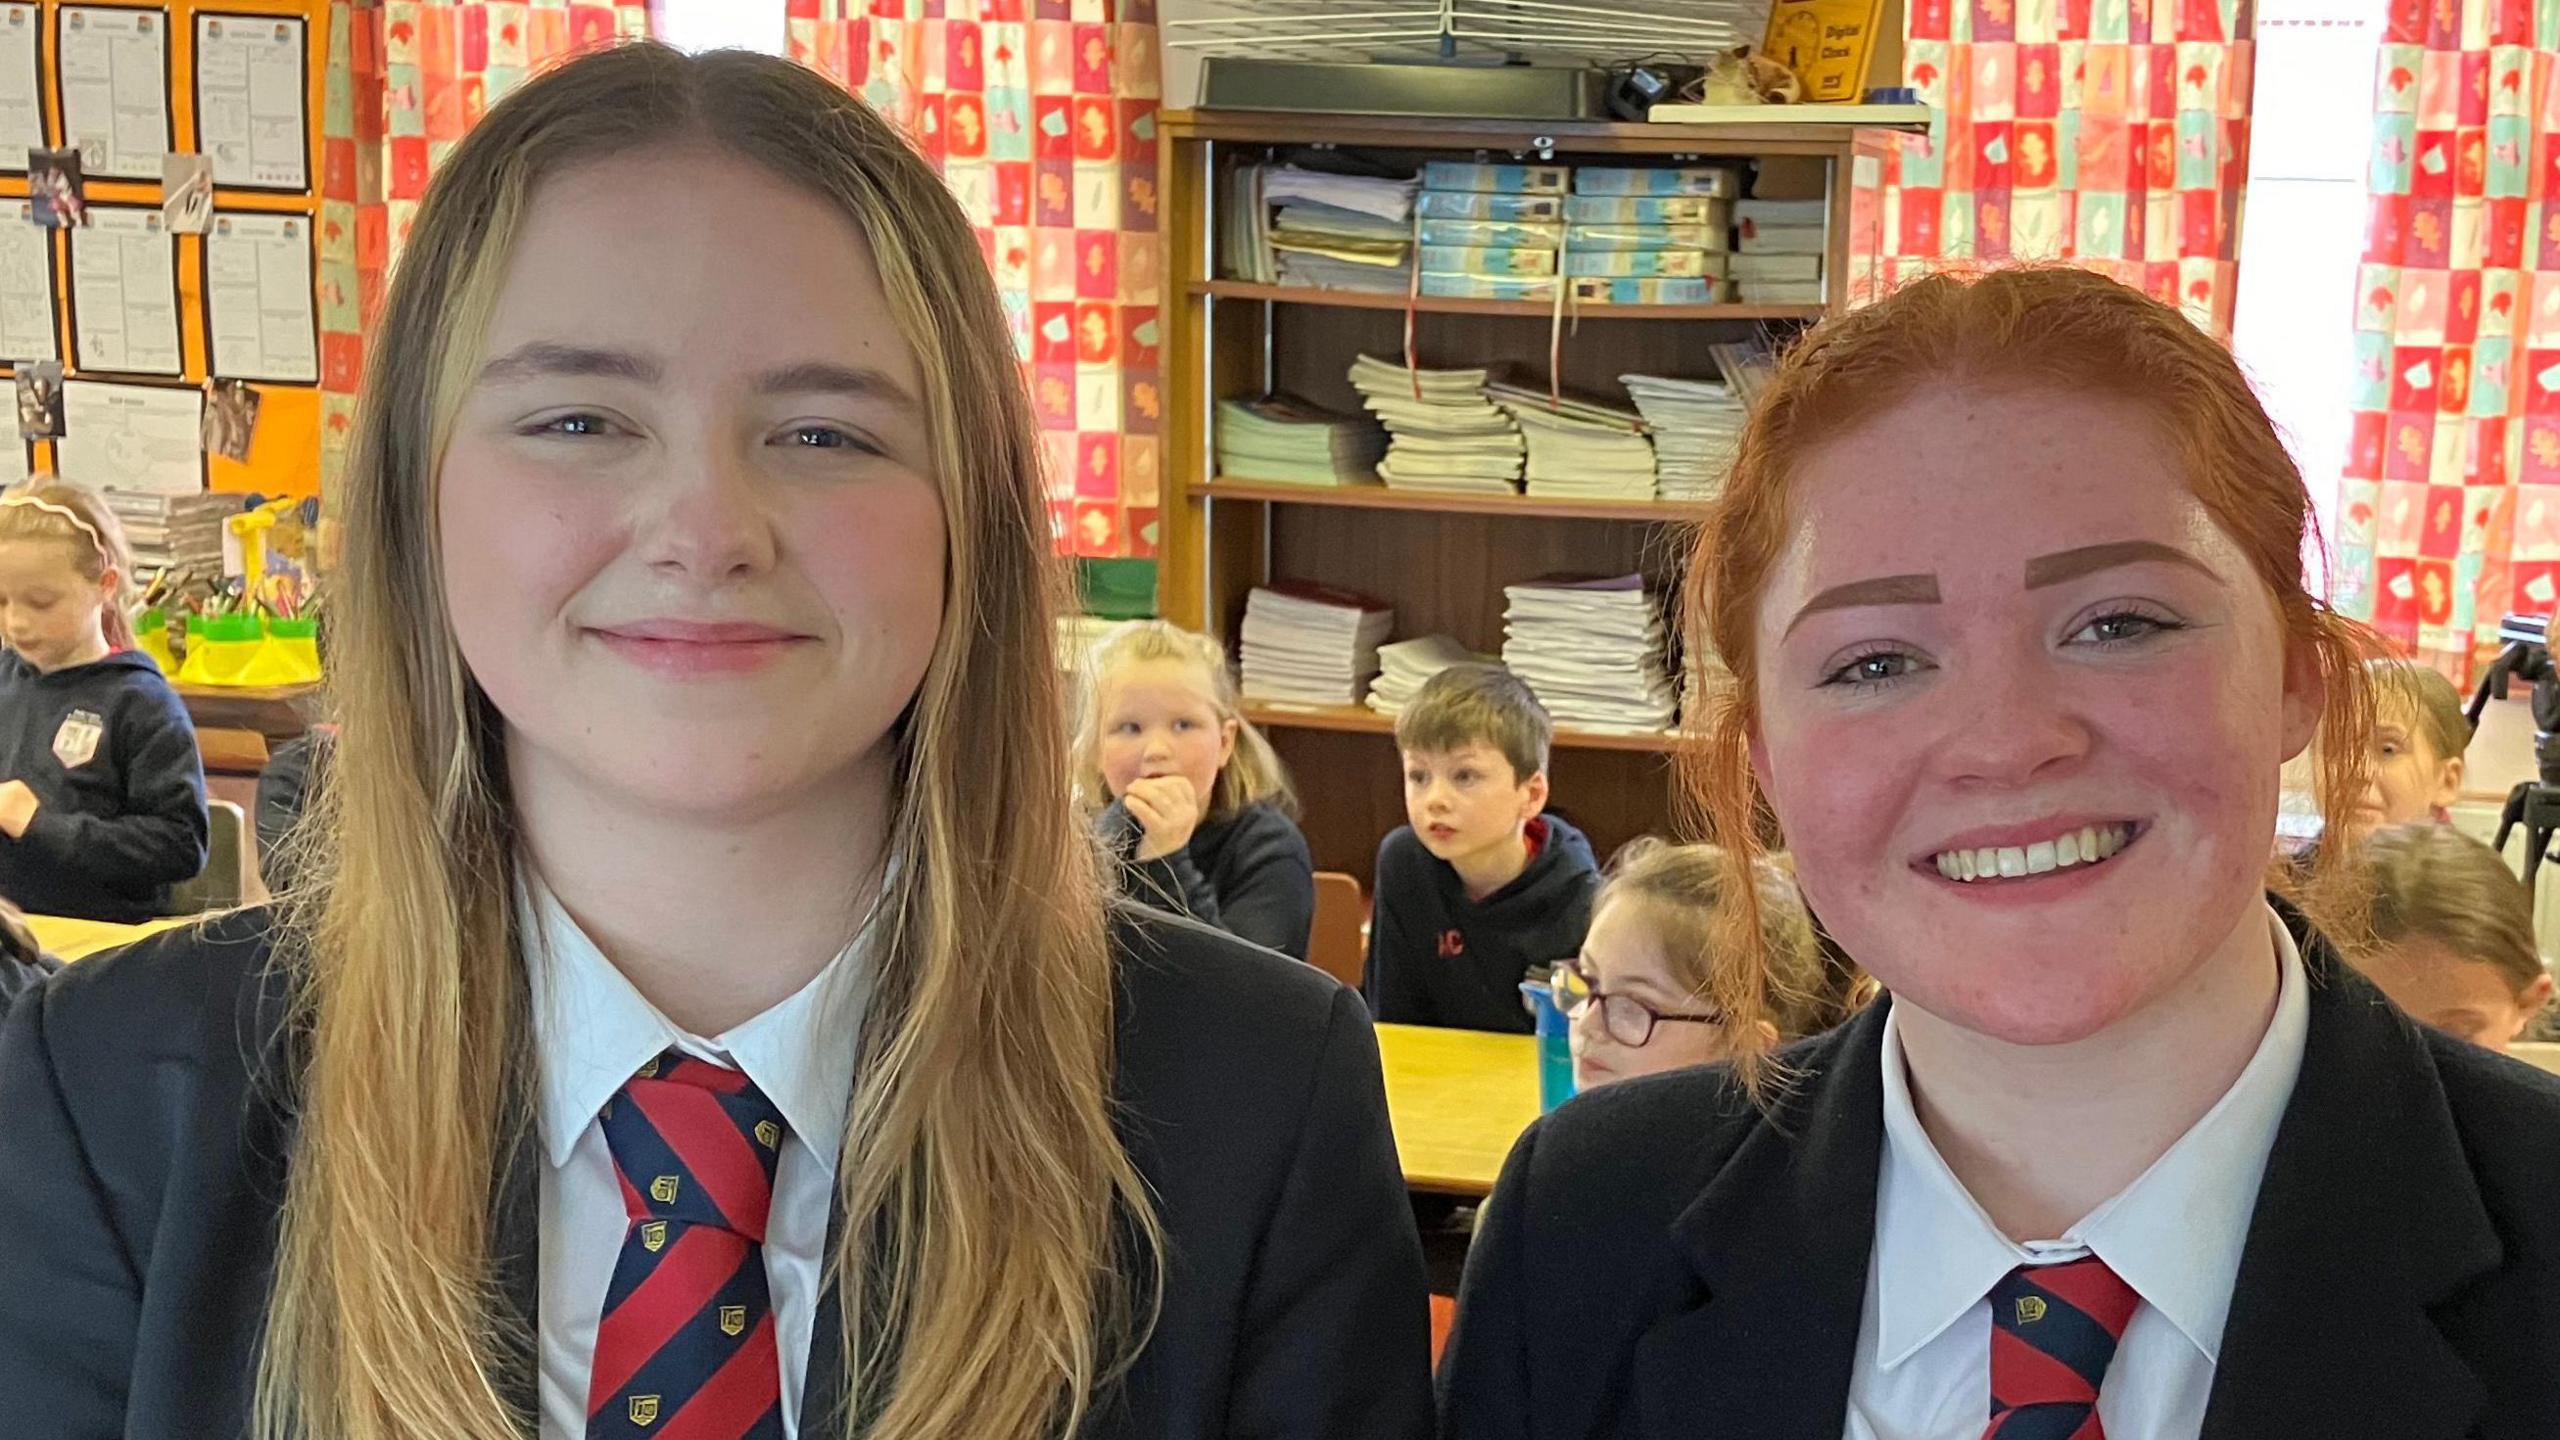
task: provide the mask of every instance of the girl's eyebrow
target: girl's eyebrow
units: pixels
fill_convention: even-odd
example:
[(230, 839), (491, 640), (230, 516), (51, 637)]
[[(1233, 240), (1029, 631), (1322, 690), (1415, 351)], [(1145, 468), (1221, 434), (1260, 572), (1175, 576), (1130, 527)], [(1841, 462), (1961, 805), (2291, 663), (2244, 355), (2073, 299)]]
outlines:
[(569, 345), (545, 341), (527, 343), (485, 364), (476, 383), (483, 387), (553, 376), (616, 378), (653, 386), (663, 378), (663, 366), (654, 358), (627, 350)]

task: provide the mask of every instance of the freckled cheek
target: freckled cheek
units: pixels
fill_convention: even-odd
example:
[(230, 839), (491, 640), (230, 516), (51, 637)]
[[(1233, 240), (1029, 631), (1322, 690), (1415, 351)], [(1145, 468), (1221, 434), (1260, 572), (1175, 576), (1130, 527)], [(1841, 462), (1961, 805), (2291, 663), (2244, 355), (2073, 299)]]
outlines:
[(1885, 849), (1901, 819), (1901, 799), (1924, 760), (1909, 743), (1907, 733), (1886, 722), (1847, 722), (1806, 715), (1776, 715), (1768, 718), (1768, 794), (1789, 846), (1802, 861), (1835, 865), (1871, 860)]

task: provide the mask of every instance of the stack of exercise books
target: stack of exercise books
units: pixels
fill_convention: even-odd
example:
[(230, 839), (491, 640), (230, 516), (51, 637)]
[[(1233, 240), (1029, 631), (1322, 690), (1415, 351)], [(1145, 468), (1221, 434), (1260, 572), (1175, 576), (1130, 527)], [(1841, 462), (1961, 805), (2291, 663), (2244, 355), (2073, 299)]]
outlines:
[(1505, 665), (1531, 688), (1559, 727), (1624, 733), (1661, 732), (1676, 723), (1679, 703), (1667, 667), (1668, 632), (1657, 598), (1647, 591), (1639, 574), (1599, 579), (1548, 579), (1507, 587)]
[(1559, 283), (1559, 261), (1564, 235), (1562, 204), (1570, 189), (1570, 166), (1433, 161), (1424, 165), (1417, 204), (1421, 295), (1425, 296), (1509, 300), (1553, 300)]
[(1735, 246), (1729, 269), (1741, 302), (1755, 304), (1824, 304), (1823, 270), (1829, 202), (1822, 199), (1746, 199), (1735, 204)]
[(1380, 671), (1367, 697), (1368, 708), (1390, 717), (1399, 715), (1428, 680), (1453, 664), (1493, 661), (1494, 657), (1476, 654), (1452, 637), (1437, 634), (1383, 645), (1378, 652)]
[(1271, 256), (1269, 268), (1276, 283), (1375, 293), (1405, 294), (1411, 289), (1413, 203), (1417, 182), (1414, 178), (1344, 175), (1281, 165), (1240, 169), (1261, 169), (1258, 214), (1269, 215), (1263, 238)]
[(172, 495), (109, 488), (100, 493), (122, 528), (131, 551), (136, 581), (148, 581), (166, 569), (183, 568), (212, 579), (222, 574), (225, 522), (242, 510), (241, 497), (235, 494), (207, 493)]
[(1348, 377), (1368, 408), (1384, 424), (1390, 441), (1385, 455), (1375, 468), (1378, 478), (1389, 488), (1448, 494), (1517, 495), (1526, 449), (1519, 425), (1484, 395), (1490, 373), (1482, 369), (1411, 369), (1394, 362), (1363, 354), (1353, 364)]
[(1700, 502), (1713, 499), (1721, 491), (1735, 454), (1747, 409), (1728, 384), (1637, 374), (1620, 377), (1649, 432), (1654, 452), (1657, 497), (1668, 502)]
[(1326, 486), (1376, 483), (1375, 470), (1388, 449), (1385, 428), (1365, 413), (1331, 411), (1288, 395), (1244, 400), (1222, 400), (1217, 403), (1214, 445), (1218, 476), (1228, 479)]
[(1553, 301), (1563, 286), (1579, 304), (1699, 304), (1721, 298), (1735, 171), (1721, 167), (1583, 167), (1447, 162), (1427, 163), (1417, 204), (1421, 293), (1434, 296), (1530, 301)]
[(1250, 592), (1241, 631), (1240, 688), (1247, 697), (1295, 704), (1348, 706), (1362, 703), (1379, 668), (1379, 648), (1394, 627), (1393, 609), (1365, 595), (1316, 587), (1256, 588)]
[(1733, 394), (1746, 407), (1757, 400), (1774, 376), (1776, 369), (1776, 353), (1765, 340), (1756, 337), (1738, 341), (1709, 343), (1706, 348)]
[(1488, 383), (1484, 393), (1517, 422), (1525, 443), (1525, 491), (1532, 497), (1570, 499), (1651, 500), (1656, 494), (1656, 455), (1639, 414), (1621, 408), (1501, 383)]

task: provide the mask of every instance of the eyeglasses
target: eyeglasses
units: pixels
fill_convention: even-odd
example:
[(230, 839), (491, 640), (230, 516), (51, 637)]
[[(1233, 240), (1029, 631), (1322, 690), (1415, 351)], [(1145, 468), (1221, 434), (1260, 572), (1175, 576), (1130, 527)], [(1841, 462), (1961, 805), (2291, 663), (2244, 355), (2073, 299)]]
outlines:
[(1550, 991), (1559, 1009), (1578, 1021), (1585, 1007), (1597, 1003), (1603, 1029), (1616, 1043), (1638, 1049), (1649, 1043), (1660, 1022), (1722, 1024), (1725, 1017), (1717, 1010), (1683, 1014), (1658, 1010), (1629, 994), (1602, 992), (1588, 968), (1578, 960), (1555, 963), (1549, 977)]

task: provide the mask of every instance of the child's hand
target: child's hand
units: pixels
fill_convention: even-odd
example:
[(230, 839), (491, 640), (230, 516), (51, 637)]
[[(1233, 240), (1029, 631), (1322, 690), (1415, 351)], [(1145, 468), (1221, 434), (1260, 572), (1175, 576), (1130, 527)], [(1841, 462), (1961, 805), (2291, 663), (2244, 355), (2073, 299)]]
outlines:
[(24, 781), (14, 779), (0, 784), (0, 831), (12, 839), (20, 839), (40, 808), (39, 797)]
[(1184, 850), (1202, 817), (1199, 797), (1191, 781), (1179, 775), (1133, 780), (1121, 798), (1145, 834), (1135, 854), (1139, 862), (1157, 859)]

